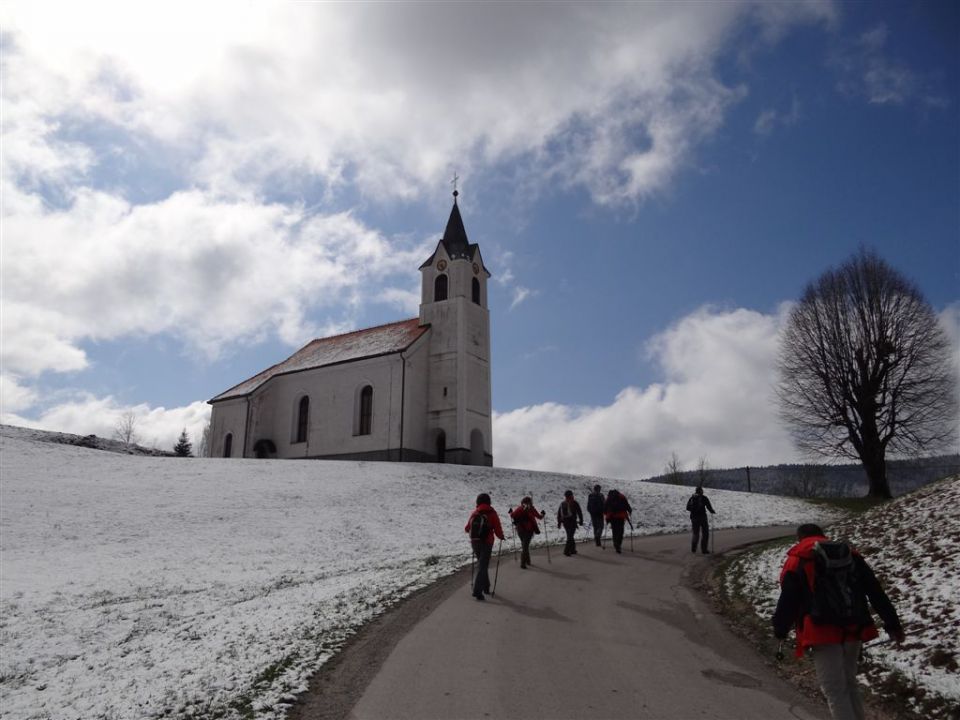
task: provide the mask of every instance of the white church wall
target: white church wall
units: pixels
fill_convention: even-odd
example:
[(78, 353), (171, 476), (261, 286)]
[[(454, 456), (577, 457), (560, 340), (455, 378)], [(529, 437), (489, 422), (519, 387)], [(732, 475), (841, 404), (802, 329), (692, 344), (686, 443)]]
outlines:
[[(432, 449), (427, 424), (427, 415), (429, 384), (430, 339), (433, 331), (430, 331), (403, 355), (407, 358), (406, 379), (406, 391), (403, 400), (405, 418), (403, 432), (403, 446), (406, 451), (413, 451), (404, 454), (405, 459), (419, 459), (416, 453), (421, 453), (432, 456), (436, 450)], [(408, 453), (411, 457), (407, 458)]]
[(231, 457), (241, 457), (244, 445), (246, 424), (246, 400), (242, 398), (218, 403), (214, 406), (211, 417), (211, 431), (210, 457), (224, 457), (225, 445), (227, 435), (231, 435)]

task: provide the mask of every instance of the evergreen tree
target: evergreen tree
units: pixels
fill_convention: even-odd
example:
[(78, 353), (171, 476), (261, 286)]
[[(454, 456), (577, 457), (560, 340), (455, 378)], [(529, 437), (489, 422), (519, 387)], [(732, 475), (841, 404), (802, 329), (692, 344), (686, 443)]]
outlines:
[(178, 457), (192, 457), (192, 445), (190, 441), (185, 428), (184, 428), (180, 436), (178, 441), (174, 447), (174, 451)]

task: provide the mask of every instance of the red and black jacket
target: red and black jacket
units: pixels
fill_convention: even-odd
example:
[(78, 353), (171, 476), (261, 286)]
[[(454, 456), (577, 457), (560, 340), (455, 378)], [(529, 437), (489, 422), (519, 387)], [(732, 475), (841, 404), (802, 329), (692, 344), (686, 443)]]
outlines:
[(479, 504), (470, 516), (464, 529), (469, 534), (472, 522), (475, 515), (482, 513), (486, 515), (489, 529), (486, 536), (483, 540), (486, 544), (491, 546), (495, 543), (494, 536), (502, 540), (504, 539), (504, 535), (499, 517), (496, 511), (488, 504)]
[[(789, 549), (780, 576), (781, 593), (772, 620), (775, 637), (782, 639), (786, 638), (792, 626), (796, 626), (797, 642), (796, 655), (800, 657), (807, 648), (827, 644), (837, 644), (850, 640), (868, 641), (877, 638), (879, 634), (867, 606), (863, 603), (864, 613), (857, 623), (843, 627), (838, 625), (818, 624), (809, 617), (805, 603), (813, 587), (815, 570), (814, 545), (818, 542), (828, 540), (823, 536), (812, 536), (805, 538)], [(854, 550), (852, 554), (856, 569), (859, 589), (882, 619), (886, 630), (892, 634), (901, 633), (901, 625), (895, 610), (872, 570), (859, 553)]]
[(531, 535), (539, 532), (537, 520), (543, 518), (545, 514), (536, 510), (533, 506), (526, 507), (522, 505), (510, 511), (510, 515), (516, 527), (518, 533)]

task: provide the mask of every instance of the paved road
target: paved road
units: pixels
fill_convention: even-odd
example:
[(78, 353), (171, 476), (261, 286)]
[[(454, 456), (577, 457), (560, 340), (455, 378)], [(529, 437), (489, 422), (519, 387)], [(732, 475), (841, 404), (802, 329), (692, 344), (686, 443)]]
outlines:
[[(622, 556), (584, 543), (574, 558), (553, 549), (551, 565), (542, 551), (534, 555), (535, 567), (523, 571), (506, 553), (501, 564), (496, 596), (483, 603), (475, 601), (463, 581), (400, 639), (346, 716), (352, 720), (418, 720), (562, 718), (727, 719), (827, 718), (825, 708), (809, 702), (770, 672), (752, 649), (729, 632), (695, 593), (685, 587), (682, 578), (713, 558), (690, 554), (686, 536), (636, 537), (632, 554), (627, 540)], [(724, 530), (716, 538), (716, 552), (747, 542), (788, 534), (792, 528)], [(366, 668), (358, 668), (353, 681), (362, 683)]]

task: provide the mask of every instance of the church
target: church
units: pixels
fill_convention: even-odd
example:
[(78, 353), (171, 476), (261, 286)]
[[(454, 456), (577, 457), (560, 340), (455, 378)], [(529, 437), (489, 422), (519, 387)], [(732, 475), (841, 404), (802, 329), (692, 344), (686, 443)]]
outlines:
[(210, 453), (213, 457), (300, 458), (433, 462), (491, 466), (493, 462), (491, 406), (490, 331), (487, 288), (490, 275), (483, 262), (478, 245), (469, 243), (457, 202), (457, 190), (444, 234), (432, 255), (421, 265), (421, 302), (418, 317), (311, 341), (293, 355), (207, 401), (211, 404)]

